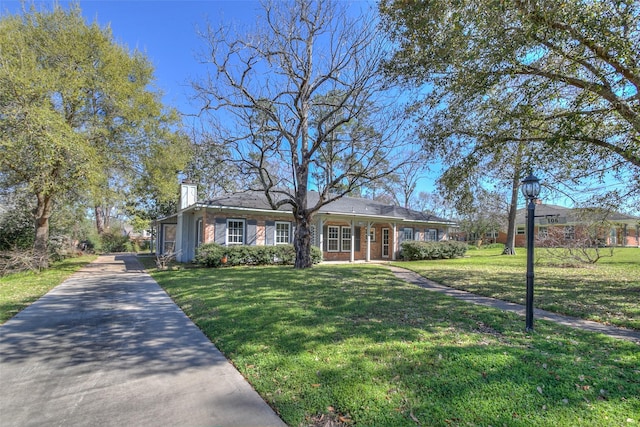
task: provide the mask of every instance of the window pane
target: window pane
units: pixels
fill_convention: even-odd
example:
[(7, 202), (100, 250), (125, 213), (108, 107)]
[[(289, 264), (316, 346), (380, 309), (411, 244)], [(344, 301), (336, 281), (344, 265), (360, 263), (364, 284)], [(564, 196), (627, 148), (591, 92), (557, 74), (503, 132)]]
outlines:
[(196, 246), (200, 246), (203, 242), (203, 221), (201, 218), (197, 220), (196, 225)]
[(339, 251), (339, 227), (335, 226), (329, 226), (327, 230), (327, 250), (331, 252), (335, 252)]
[(564, 229), (564, 236), (566, 240), (573, 240), (575, 237), (575, 230), (573, 226), (566, 226)]
[(276, 239), (275, 237), (276, 244), (286, 244), (290, 242), (289, 238), (290, 230), (290, 224), (285, 222), (277, 222), (276, 225)]
[(413, 232), (414, 232), (413, 228), (404, 228), (404, 233), (403, 240), (412, 240), (414, 239)]
[(342, 251), (350, 251), (351, 249), (351, 228), (349, 227), (342, 227)]
[(228, 244), (244, 244), (244, 221), (240, 220), (228, 220), (227, 226), (228, 232)]
[(177, 225), (173, 224), (163, 224), (164, 235), (163, 240), (164, 240), (163, 245), (163, 254), (171, 253), (175, 251), (175, 243), (176, 237)]
[(338, 227), (329, 227), (328, 230), (328, 238), (331, 239), (337, 239), (338, 237)]
[(164, 237), (165, 241), (170, 241), (174, 242), (176, 237), (176, 230), (177, 226), (174, 224), (165, 224), (164, 227)]

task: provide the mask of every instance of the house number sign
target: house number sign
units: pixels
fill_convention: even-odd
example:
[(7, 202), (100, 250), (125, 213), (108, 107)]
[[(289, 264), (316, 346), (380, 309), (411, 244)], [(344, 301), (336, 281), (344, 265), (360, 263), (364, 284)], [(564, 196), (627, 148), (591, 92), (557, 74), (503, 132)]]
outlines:
[(562, 217), (555, 215), (545, 215), (540, 221), (541, 224), (566, 224), (566, 217)]

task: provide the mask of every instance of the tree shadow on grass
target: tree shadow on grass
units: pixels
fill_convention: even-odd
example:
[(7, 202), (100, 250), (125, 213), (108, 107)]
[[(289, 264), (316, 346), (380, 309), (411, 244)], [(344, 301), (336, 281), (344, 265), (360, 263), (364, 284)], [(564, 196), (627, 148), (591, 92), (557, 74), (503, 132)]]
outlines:
[[(472, 423), (479, 424), (491, 423), (553, 425), (560, 419), (596, 425), (599, 412), (590, 407), (613, 408), (616, 413), (633, 412), (639, 403), (640, 385), (633, 373), (639, 362), (636, 345), (629, 343), (614, 343), (611, 339), (539, 322), (535, 336), (525, 335), (523, 318), (493, 309), (465, 304), (446, 296), (424, 291), (393, 278), (387, 270), (371, 268), (331, 267), (313, 268), (310, 272), (265, 268), (188, 273), (170, 282), (171, 290), (196, 322), (282, 414), (288, 414), (287, 421), (296, 425), (331, 409), (362, 425), (440, 425)], [(280, 393), (272, 387), (275, 381), (280, 385)], [(287, 385), (293, 383), (296, 390), (286, 390)]]

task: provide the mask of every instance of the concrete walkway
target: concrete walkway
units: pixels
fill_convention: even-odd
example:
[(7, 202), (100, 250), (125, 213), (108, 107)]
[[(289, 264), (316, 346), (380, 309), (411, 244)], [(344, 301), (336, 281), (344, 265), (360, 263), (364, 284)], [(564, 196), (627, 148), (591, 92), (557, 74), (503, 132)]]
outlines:
[(143, 271), (134, 255), (118, 255), (100, 257), (0, 327), (0, 426), (16, 426), (285, 426), (281, 420), (207, 338), (183, 313), (151, 277)]
[[(414, 272), (409, 270), (394, 266), (388, 265), (396, 277), (429, 290), (439, 292), (467, 302), (495, 308), (516, 313), (525, 317), (525, 306), (492, 298), (480, 296), (464, 291), (451, 288), (437, 283), (425, 278)], [(555, 322), (566, 326), (604, 334), (615, 338), (628, 340), (640, 344), (640, 331), (605, 325), (600, 323), (562, 315), (539, 309), (534, 308), (534, 320), (541, 319)]]

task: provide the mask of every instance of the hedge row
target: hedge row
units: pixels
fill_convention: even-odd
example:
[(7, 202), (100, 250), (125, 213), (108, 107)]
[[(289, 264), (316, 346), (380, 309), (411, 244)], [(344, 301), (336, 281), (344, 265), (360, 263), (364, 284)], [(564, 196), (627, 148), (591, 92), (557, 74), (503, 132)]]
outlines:
[(446, 259), (464, 256), (468, 248), (467, 244), (463, 242), (453, 241), (430, 242), (412, 241), (406, 241), (401, 244), (401, 251), (400, 256), (402, 259), (407, 261), (412, 260)]
[[(261, 246), (237, 245), (229, 246), (225, 246), (215, 243), (207, 243), (198, 247), (196, 253), (196, 262), (202, 266), (216, 268), (224, 266), (251, 265), (273, 265), (278, 264), (293, 265), (295, 261), (295, 250), (293, 245)], [(322, 253), (318, 247), (311, 246), (311, 257), (314, 264), (319, 263), (322, 259)]]

